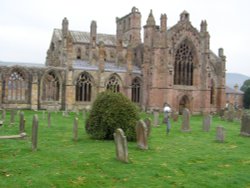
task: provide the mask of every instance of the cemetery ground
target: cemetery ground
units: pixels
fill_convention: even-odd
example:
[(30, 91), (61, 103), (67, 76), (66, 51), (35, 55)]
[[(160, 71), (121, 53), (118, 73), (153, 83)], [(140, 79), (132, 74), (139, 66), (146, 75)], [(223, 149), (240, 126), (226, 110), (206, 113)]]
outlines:
[[(159, 127), (152, 127), (151, 133), (148, 142), (149, 150), (141, 150), (137, 148), (136, 142), (128, 142), (128, 151), (129, 163), (126, 164), (116, 160), (115, 147), (114, 141), (107, 141), (93, 140), (85, 133), (84, 124), (84, 119), (81, 113), (77, 114), (71, 112), (68, 117), (62, 116), (62, 112), (51, 113), (51, 126), (48, 128), (47, 118), (43, 119), (43, 115), (42, 111), (35, 112), (31, 111), (24, 111), (26, 122), (25, 129), (28, 136), (23, 139), (4, 139), (0, 140), (0, 187), (16, 188), (31, 187), (146, 187), (231, 187), (233, 188), (238, 187), (242, 188), (250, 187), (250, 137), (239, 136), (240, 130), (240, 121), (228, 122), (220, 120), (217, 116), (213, 117), (210, 132), (206, 132), (202, 131), (202, 116), (192, 116), (190, 124), (191, 132), (181, 132), (181, 118), (176, 122), (171, 121), (171, 130), (169, 135), (166, 135), (166, 126), (161, 122)], [(15, 124), (9, 127), (10, 112), (7, 112), (4, 126), (0, 128), (0, 135), (14, 135), (19, 133), (19, 116), (15, 117)], [(37, 151), (32, 151), (31, 136), (32, 132), (32, 119), (34, 114), (38, 114), (39, 120)], [(226, 129), (225, 143), (220, 143), (215, 141), (217, 125), (221, 125)], [(75, 115), (79, 118), (78, 130), (78, 141), (73, 141), (73, 124)], [(153, 119), (152, 115), (141, 114), (142, 119), (149, 116)], [(159, 121), (162, 122), (162, 114)]]

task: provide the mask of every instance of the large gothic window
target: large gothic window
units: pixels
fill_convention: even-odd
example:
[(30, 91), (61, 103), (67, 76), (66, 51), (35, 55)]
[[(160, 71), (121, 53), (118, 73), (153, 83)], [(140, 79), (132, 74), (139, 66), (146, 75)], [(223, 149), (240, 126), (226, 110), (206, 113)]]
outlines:
[(118, 80), (117, 76), (114, 75), (110, 77), (107, 84), (107, 89), (112, 91), (115, 92), (119, 92), (120, 91), (119, 78)]
[(76, 101), (85, 101), (83, 102), (91, 101), (91, 97), (92, 87), (91, 79), (88, 73), (85, 73), (81, 74), (77, 80), (76, 87)]
[(175, 55), (174, 74), (174, 84), (177, 85), (193, 85), (193, 76), (194, 58), (193, 50), (192, 48), (187, 41), (184, 41), (179, 47)]
[(136, 79), (133, 79), (132, 84), (132, 102), (139, 103), (140, 101), (141, 86), (140, 81), (138, 78), (134, 78)]
[(60, 85), (58, 78), (55, 74), (54, 72), (50, 72), (46, 74), (43, 81), (42, 100), (47, 101), (59, 101)]
[(26, 81), (24, 76), (21, 72), (17, 71), (13, 71), (10, 75), (7, 80), (6, 90), (5, 90), (8, 102), (9, 101), (13, 101), (17, 102), (26, 100), (27, 95), (28, 85), (27, 81)]

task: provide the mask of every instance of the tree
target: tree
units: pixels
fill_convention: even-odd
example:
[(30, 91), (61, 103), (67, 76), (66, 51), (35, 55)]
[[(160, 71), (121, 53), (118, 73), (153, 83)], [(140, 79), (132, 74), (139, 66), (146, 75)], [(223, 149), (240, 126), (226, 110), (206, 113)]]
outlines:
[(94, 102), (88, 118), (86, 122), (86, 126), (85, 128), (87, 133), (96, 139), (113, 139), (113, 134), (117, 128), (121, 128), (124, 132), (128, 140), (135, 140), (136, 135), (135, 132), (135, 128), (136, 124), (139, 119), (139, 111), (136, 105), (130, 101), (127, 97), (120, 93), (115, 93), (110, 91), (106, 91), (99, 94)]
[(249, 109), (250, 105), (250, 87), (248, 87), (245, 92), (244, 95), (243, 102), (244, 108)]
[(246, 79), (240, 89), (240, 90), (244, 92), (248, 89), (246, 88), (250, 88), (250, 79), (247, 80)]

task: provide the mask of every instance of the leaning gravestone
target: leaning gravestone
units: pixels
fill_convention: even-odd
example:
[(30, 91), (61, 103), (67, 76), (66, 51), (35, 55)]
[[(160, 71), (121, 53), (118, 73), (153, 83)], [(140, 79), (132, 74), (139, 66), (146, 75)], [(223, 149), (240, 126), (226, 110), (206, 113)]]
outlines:
[(240, 134), (244, 136), (250, 136), (250, 114), (244, 113), (242, 117), (241, 126)]
[(39, 116), (35, 115), (33, 117), (32, 133), (32, 151), (36, 151), (37, 149), (38, 132), (38, 117)]
[(208, 132), (210, 129), (212, 117), (210, 114), (205, 114), (203, 117), (203, 131), (204, 131)]
[(144, 150), (148, 149), (148, 145), (147, 142), (148, 138), (147, 133), (147, 127), (145, 123), (143, 123), (145, 122), (141, 120), (139, 121), (138, 122), (136, 126), (136, 131), (137, 145), (140, 149), (144, 149)]
[(225, 136), (225, 131), (224, 127), (220, 126), (217, 126), (216, 129), (216, 141), (220, 142), (224, 142)]
[(154, 109), (153, 113), (154, 117), (154, 125), (155, 127), (159, 126), (159, 109)]
[(185, 132), (189, 132), (190, 130), (190, 111), (186, 108), (184, 108), (183, 110), (182, 117), (183, 115), (182, 120), (182, 124), (181, 131)]
[(150, 118), (146, 118), (144, 121), (146, 125), (147, 129), (147, 137), (149, 137), (151, 132), (151, 122)]
[(119, 128), (119, 130), (118, 128), (114, 134), (114, 138), (116, 147), (116, 156), (117, 160), (128, 163), (128, 149), (126, 136), (124, 136), (124, 134), (123, 130)]

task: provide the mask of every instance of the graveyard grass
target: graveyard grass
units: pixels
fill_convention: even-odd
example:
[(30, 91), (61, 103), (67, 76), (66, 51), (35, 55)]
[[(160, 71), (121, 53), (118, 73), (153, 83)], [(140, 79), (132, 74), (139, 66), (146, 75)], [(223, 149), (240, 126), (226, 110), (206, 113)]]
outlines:
[[(171, 121), (172, 126), (170, 134), (166, 136), (165, 125), (161, 123), (159, 127), (152, 127), (152, 131), (148, 142), (149, 146), (148, 150), (138, 150), (135, 142), (128, 142), (129, 163), (127, 164), (116, 160), (114, 141), (105, 141), (93, 140), (85, 133), (84, 124), (84, 120), (81, 114), (70, 113), (68, 117), (63, 117), (61, 112), (55, 113), (54, 111), (51, 116), (51, 127), (49, 128), (42, 112), (25, 111), (26, 124), (25, 128), (28, 135), (27, 139), (17, 140), (0, 140), (0, 187), (17, 188), (32, 187), (36, 188), (51, 187), (143, 187), (212, 187), (243, 188), (250, 187), (250, 148), (250, 138), (240, 136), (240, 123), (221, 121), (218, 116), (213, 118), (210, 132), (202, 132), (202, 116), (192, 116), (190, 126), (192, 131), (188, 133), (184, 133), (180, 131), (181, 123), (181, 118), (176, 122)], [(31, 141), (32, 119), (35, 112), (39, 117), (38, 140), (38, 150), (32, 152), (31, 147)], [(0, 128), (0, 135), (5, 135), (18, 134), (18, 124), (19, 117), (16, 116), (16, 122), (14, 126), (8, 127), (9, 122), (10, 112), (7, 112), (6, 119), (4, 126)], [(217, 124), (225, 127), (226, 135), (224, 143), (219, 143), (215, 141), (215, 133)], [(79, 117), (79, 124), (78, 141), (73, 141), (73, 124), (75, 115)], [(142, 119), (146, 117), (146, 114), (141, 114)], [(162, 123), (162, 114), (159, 121)]]

